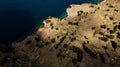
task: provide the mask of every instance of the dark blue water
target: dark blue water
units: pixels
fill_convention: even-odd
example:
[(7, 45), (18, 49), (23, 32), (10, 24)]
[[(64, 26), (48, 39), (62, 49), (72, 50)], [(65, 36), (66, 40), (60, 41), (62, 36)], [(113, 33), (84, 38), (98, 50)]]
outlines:
[(29, 33), (31, 34), (38, 25), (42, 24), (42, 20), (43, 20), (49, 16), (57, 17), (61, 15), (70, 4), (74, 4), (89, 3), (97, 3), (101, 1), (102, 0), (0, 0), (0, 43), (10, 43), (15, 40), (16, 40)]

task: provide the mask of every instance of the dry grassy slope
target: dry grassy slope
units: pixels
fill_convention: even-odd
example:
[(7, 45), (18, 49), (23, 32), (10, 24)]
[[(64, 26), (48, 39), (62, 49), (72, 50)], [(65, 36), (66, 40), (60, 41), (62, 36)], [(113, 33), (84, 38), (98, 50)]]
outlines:
[[(32, 35), (27, 37), (26, 39), (19, 43), (13, 43), (13, 45), (15, 49), (12, 53), (5, 55), (5, 57), (0, 56), (3, 59), (0, 59), (1, 63), (0, 61), (2, 67), (6, 67), (14, 65), (15, 67), (17, 66), (30, 67), (119, 67), (120, 65), (120, 17), (120, 1), (118, 0), (107, 0), (107, 2), (95, 5), (96, 4), (87, 4), (79, 5), (75, 5), (67, 10), (68, 14), (69, 15), (65, 18), (60, 20), (60, 19), (55, 18), (51, 17), (45, 20), (44, 23), (44, 27), (40, 28)], [(7, 60), (7, 62), (3, 62), (3, 60)], [(78, 7), (81, 6), (82, 8)]]

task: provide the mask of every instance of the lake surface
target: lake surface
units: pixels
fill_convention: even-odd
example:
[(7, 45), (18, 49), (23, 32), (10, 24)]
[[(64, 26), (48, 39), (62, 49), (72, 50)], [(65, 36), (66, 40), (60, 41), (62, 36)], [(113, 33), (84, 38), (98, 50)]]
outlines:
[(57, 17), (61, 15), (70, 4), (74, 4), (89, 3), (97, 3), (101, 1), (102, 0), (0, 0), (0, 43), (5, 43), (7, 44), (24, 36), (27, 34), (27, 35), (32, 33), (37, 26), (42, 24), (42, 21), (48, 17), (49, 16)]

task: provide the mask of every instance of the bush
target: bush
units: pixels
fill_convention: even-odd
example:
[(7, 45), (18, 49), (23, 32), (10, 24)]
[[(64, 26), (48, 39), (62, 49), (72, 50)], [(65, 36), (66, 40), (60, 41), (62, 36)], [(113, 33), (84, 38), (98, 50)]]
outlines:
[(71, 45), (70, 50), (71, 50), (76, 53), (77, 53), (77, 60), (75, 61), (81, 62), (81, 61), (83, 57), (83, 52), (78, 48), (80, 47), (72, 46)]
[(72, 42), (77, 39), (75, 38), (77, 37), (72, 37), (74, 38), (71, 38), (71, 42)]
[(74, 65), (78, 64), (77, 63), (77, 59), (72, 59), (73, 66)]
[(51, 41), (53, 43), (56, 41), (55, 38), (52, 38)]
[(40, 41), (40, 37), (38, 35), (36, 38), (35, 36), (35, 41), (38, 42)]
[(106, 28), (106, 25), (102, 25), (99, 27), (103, 28)]
[(31, 44), (32, 42), (33, 41), (30, 40), (26, 41), (26, 44)]
[(113, 17), (109, 17), (110, 21), (111, 20), (115, 19)]
[(120, 25), (118, 25), (118, 29), (120, 30)]
[(104, 63), (105, 63), (105, 56), (104, 58), (103, 54), (99, 54), (101, 62)]
[(83, 46), (84, 49), (91, 57), (96, 58), (97, 58), (97, 54), (93, 52), (86, 46), (85, 45), (84, 43)]
[(111, 41), (111, 44), (114, 49), (118, 48), (117, 47), (117, 43), (115, 41)]
[(106, 37), (99, 37), (99, 39), (106, 42), (107, 40), (108, 42), (108, 38)]
[(120, 40), (120, 32), (117, 33), (117, 38), (119, 38)]
[(99, 32), (100, 35), (104, 35), (104, 33), (103, 32)]
[(114, 37), (114, 35), (106, 35), (107, 38), (113, 39)]
[(66, 48), (68, 47), (68, 44), (64, 44), (63, 47)]
[(90, 29), (95, 30), (96, 27), (93, 27)]

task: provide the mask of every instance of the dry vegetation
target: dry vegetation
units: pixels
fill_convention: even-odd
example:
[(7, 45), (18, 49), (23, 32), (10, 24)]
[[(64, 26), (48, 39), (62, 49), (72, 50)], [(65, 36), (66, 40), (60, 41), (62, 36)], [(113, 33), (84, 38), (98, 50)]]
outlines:
[[(67, 10), (69, 16), (63, 19), (59, 19), (51, 17), (45, 20), (44, 23), (44, 27), (40, 28), (32, 35), (27, 37), (26, 39), (21, 42), (12, 44), (14, 48), (13, 52), (11, 53), (4, 53), (0, 52), (0, 67), (120, 67), (120, 16), (120, 1), (118, 0), (107, 0), (107, 2), (95, 5), (96, 4), (86, 4), (73, 6)], [(78, 9), (79, 7), (80, 6), (85, 6), (82, 8)], [(77, 10), (72, 10), (75, 9)], [(73, 12), (75, 13), (70, 13)]]

